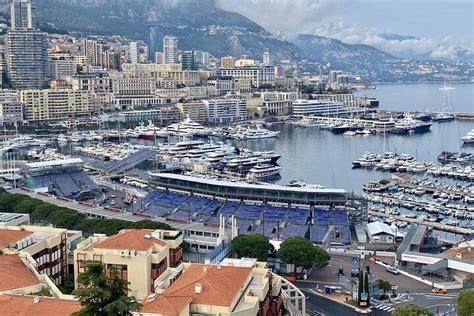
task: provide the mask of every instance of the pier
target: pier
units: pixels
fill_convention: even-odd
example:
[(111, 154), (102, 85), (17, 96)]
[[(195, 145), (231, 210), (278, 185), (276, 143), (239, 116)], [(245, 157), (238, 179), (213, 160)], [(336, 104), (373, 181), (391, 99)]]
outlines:
[(404, 217), (405, 216), (387, 214), (379, 212), (371, 211), (369, 209), (368, 214), (377, 216), (382, 217), (388, 217), (393, 218), (397, 220), (404, 221), (417, 224), (421, 224), (430, 226), (439, 230), (455, 233), (467, 235), (474, 234), (474, 230), (472, 229), (460, 227), (452, 226), (435, 222), (431, 222), (427, 223), (426, 221), (422, 220)]

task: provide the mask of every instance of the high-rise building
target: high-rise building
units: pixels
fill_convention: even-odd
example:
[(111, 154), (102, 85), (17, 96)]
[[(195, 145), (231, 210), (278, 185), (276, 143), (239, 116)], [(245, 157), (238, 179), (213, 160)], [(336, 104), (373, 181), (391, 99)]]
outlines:
[(265, 51), (263, 55), (263, 64), (266, 66), (272, 65), (272, 62), (270, 52), (266, 51)]
[(139, 55), (137, 43), (135, 42), (130, 42), (129, 46), (130, 56), (130, 60), (132, 64), (134, 64), (138, 63), (138, 55)]
[(32, 9), (30, 0), (16, 0), (11, 3), (12, 30), (7, 33), (5, 41), (6, 51), (7, 78), (12, 87), (21, 89), (26, 88), (42, 88), (47, 84), (48, 48), (48, 42), (45, 34), (34, 29), (33, 28)]
[(181, 54), (181, 59), (182, 69), (185, 70), (197, 70), (197, 63), (195, 58), (195, 54), (194, 50), (190, 50), (192, 51), (186, 51)]
[(175, 64), (179, 62), (178, 57), (178, 40), (176, 37), (172, 36), (165, 36), (163, 39), (163, 49), (165, 60), (165, 64)]
[(31, 0), (14, 0), (11, 4), (11, 26), (12, 30), (27, 29), (33, 29), (32, 6)]
[(148, 26), (147, 42), (148, 48), (148, 60), (154, 62), (155, 58), (157, 52), (163, 52), (163, 33), (160, 26), (155, 23), (150, 23)]

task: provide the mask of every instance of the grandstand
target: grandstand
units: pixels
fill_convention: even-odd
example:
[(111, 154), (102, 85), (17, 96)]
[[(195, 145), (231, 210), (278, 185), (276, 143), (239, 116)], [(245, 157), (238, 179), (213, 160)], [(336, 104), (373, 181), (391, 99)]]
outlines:
[(156, 217), (163, 217), (170, 221), (183, 222), (191, 221), (204, 223), (210, 226), (219, 225), (219, 215), (229, 218), (235, 216), (240, 234), (250, 234), (255, 233), (262, 234), (270, 238), (283, 239), (296, 236), (310, 237), (311, 241), (321, 244), (324, 240), (329, 238), (333, 241), (346, 244), (351, 242), (347, 212), (342, 210), (314, 209), (314, 226), (307, 226), (311, 221), (311, 213), (309, 209), (261, 204), (250, 204), (232, 201), (222, 201), (200, 196), (162, 190), (157, 190), (148, 194), (144, 199), (133, 206), (133, 211), (142, 211)]
[(44, 173), (40, 175), (30, 177), (27, 182), (29, 187), (34, 189), (47, 188), (48, 192), (52, 193), (55, 195), (71, 198), (75, 198), (82, 193), (94, 191), (98, 188), (96, 186), (84, 171), (72, 171), (68, 172), (58, 172)]
[(310, 229), (310, 240), (315, 243), (322, 244), (333, 242), (337, 243), (350, 244), (351, 240), (349, 225), (348, 215), (346, 211), (337, 209), (333, 210), (321, 209), (314, 209), (314, 225)]

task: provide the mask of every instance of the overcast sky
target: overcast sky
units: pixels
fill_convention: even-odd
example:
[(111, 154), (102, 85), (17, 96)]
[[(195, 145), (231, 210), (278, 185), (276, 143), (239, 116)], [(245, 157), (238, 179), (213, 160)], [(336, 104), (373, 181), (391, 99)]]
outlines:
[[(218, 0), (219, 5), (224, 9), (238, 12), (250, 18), (273, 32), (282, 31), (289, 39), (302, 32), (332, 37), (351, 43), (364, 43), (388, 50), (394, 53), (408, 49), (418, 53), (428, 51), (439, 50), (434, 53), (447, 54), (456, 46), (460, 46), (474, 50), (474, 0), (320, 0)], [(393, 33), (418, 37), (418, 40), (386, 40), (378, 35), (382, 33)]]

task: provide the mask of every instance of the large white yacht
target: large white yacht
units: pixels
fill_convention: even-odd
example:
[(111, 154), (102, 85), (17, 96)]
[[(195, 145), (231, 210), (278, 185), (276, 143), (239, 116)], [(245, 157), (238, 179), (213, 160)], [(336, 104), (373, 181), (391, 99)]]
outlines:
[(280, 133), (279, 131), (271, 131), (262, 127), (261, 125), (257, 125), (256, 129), (250, 128), (240, 129), (238, 133), (235, 135), (243, 139), (256, 139), (273, 138), (277, 137)]
[(211, 129), (209, 129), (196, 122), (192, 121), (188, 116), (185, 120), (179, 123), (172, 124), (167, 127), (167, 130), (170, 135), (183, 136), (181, 135), (198, 136), (207, 136), (211, 134)]
[(274, 176), (279, 174), (282, 168), (282, 167), (269, 164), (257, 164), (250, 169), (247, 175), (247, 178), (252, 179), (263, 179)]
[(462, 140), (463, 144), (474, 144), (474, 129), (469, 132), (463, 137), (462, 136)]

